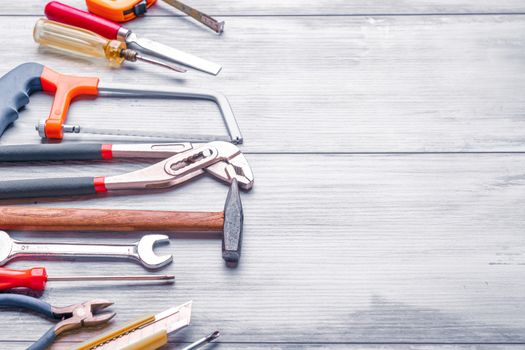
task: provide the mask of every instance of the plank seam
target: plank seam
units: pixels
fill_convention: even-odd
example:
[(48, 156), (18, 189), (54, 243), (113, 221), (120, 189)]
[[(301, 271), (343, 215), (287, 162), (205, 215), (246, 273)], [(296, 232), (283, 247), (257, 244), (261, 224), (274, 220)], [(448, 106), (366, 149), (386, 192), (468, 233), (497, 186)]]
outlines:
[(489, 155), (493, 154), (495, 155), (499, 154), (504, 155), (508, 154), (511, 155), (518, 155), (522, 154), (525, 155), (525, 151), (473, 151), (469, 152), (461, 151), (456, 151), (416, 152), (409, 151), (391, 152), (386, 151), (368, 152), (336, 151), (332, 152), (328, 151), (322, 152), (311, 152), (307, 151), (303, 152), (299, 151), (287, 152), (246, 151), (242, 154), (251, 155), (249, 154), (256, 155)]
[[(424, 17), (447, 16), (521, 16), (525, 15), (525, 12), (487, 12), (457, 13), (452, 12), (448, 13), (391, 13), (393, 14), (385, 13), (367, 13), (345, 14), (243, 14), (235, 15), (211, 14), (212, 17), (237, 18), (248, 17), (329, 17), (417, 17), (419, 16)], [(42, 14), (0, 14), (0, 17), (40, 17), (45, 16)], [(150, 15), (149, 17), (177, 18), (190, 17), (186, 15), (177, 15)]]
[[(256, 344), (265, 345), (431, 345), (429, 346), (436, 345), (525, 345), (525, 342), (276, 342), (267, 342), (263, 341), (257, 342), (236, 342), (232, 341), (228, 342), (223, 341), (213, 342), (217, 344), (248, 345), (258, 345)], [(29, 343), (34, 342), (31, 340), (18, 340), (14, 341), (8, 340), (0, 341), (0, 343)], [(77, 344), (83, 341), (58, 341), (57, 344)], [(189, 344), (192, 342), (181, 342), (169, 341), (168, 344)]]

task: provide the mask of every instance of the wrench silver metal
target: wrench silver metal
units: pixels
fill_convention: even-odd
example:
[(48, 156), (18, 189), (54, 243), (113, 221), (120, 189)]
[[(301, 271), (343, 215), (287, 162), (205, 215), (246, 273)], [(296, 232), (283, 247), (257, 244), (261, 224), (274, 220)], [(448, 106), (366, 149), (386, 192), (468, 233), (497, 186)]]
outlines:
[(53, 243), (23, 242), (14, 240), (4, 231), (0, 231), (0, 266), (4, 265), (15, 258), (52, 257), (74, 258), (78, 257), (87, 258), (106, 258), (129, 259), (139, 263), (148, 268), (153, 269), (160, 268), (168, 264), (172, 261), (172, 255), (157, 256), (153, 250), (154, 246), (159, 243), (169, 242), (169, 237), (165, 235), (145, 235), (138, 241), (132, 244), (90, 244), (68, 243)]

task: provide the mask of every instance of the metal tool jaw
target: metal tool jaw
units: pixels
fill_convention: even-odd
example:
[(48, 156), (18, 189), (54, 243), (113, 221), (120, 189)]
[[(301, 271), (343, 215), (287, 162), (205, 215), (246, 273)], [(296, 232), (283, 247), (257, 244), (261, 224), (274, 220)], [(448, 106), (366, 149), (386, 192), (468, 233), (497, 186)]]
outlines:
[(225, 182), (231, 184), (234, 179), (236, 180), (239, 186), (243, 189), (248, 190), (252, 188), (254, 183), (254, 176), (250, 166), (246, 159), (237, 147), (232, 144), (224, 142), (220, 143), (214, 142), (219, 150), (220, 154), (227, 155), (221, 160), (206, 167), (204, 171)]
[(62, 321), (56, 324), (54, 328), (55, 335), (58, 335), (64, 332), (80, 328), (84, 326), (90, 327), (100, 325), (108, 322), (117, 314), (113, 312), (107, 312), (96, 314), (100, 311), (114, 304), (112, 302), (101, 299), (96, 299), (85, 303), (71, 305), (66, 307), (52, 307), (52, 312), (58, 319), (62, 318)]
[(181, 153), (146, 168), (129, 173), (105, 178), (105, 185), (107, 190), (168, 188), (180, 184), (204, 173), (208, 173), (224, 182), (231, 183), (235, 178), (240, 187), (247, 190), (253, 186), (254, 178), (250, 166), (238, 147), (228, 142), (217, 141), (204, 144)]

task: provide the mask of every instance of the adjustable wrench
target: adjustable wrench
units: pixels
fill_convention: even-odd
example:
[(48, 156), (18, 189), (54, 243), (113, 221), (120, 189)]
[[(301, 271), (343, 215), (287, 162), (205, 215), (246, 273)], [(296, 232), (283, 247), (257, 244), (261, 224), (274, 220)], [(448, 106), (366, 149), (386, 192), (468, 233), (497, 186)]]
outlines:
[(24, 242), (13, 240), (5, 231), (0, 231), (0, 266), (4, 265), (11, 260), (16, 258), (51, 257), (59, 257), (74, 258), (78, 257), (91, 258), (106, 258), (129, 259), (139, 263), (148, 268), (153, 269), (160, 268), (168, 264), (173, 260), (171, 255), (158, 256), (154, 253), (153, 248), (158, 243), (170, 241), (167, 235), (149, 235), (143, 236), (141, 240), (130, 245), (120, 244), (89, 244), (67, 243), (46, 243)]

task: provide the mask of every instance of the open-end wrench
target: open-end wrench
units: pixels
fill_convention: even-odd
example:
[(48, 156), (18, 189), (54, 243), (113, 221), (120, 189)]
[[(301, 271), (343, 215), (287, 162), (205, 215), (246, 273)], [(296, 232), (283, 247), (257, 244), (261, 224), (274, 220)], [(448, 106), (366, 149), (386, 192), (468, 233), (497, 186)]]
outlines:
[(129, 259), (138, 262), (147, 268), (154, 269), (160, 268), (168, 264), (172, 261), (172, 255), (157, 256), (153, 250), (154, 246), (158, 243), (170, 241), (167, 235), (149, 235), (143, 236), (141, 240), (130, 245), (120, 244), (89, 244), (67, 243), (48, 243), (24, 242), (13, 240), (5, 231), (0, 231), (0, 266), (4, 265), (11, 260), (16, 258), (51, 257), (57, 257), (74, 258), (78, 257), (89, 258), (108, 258)]

